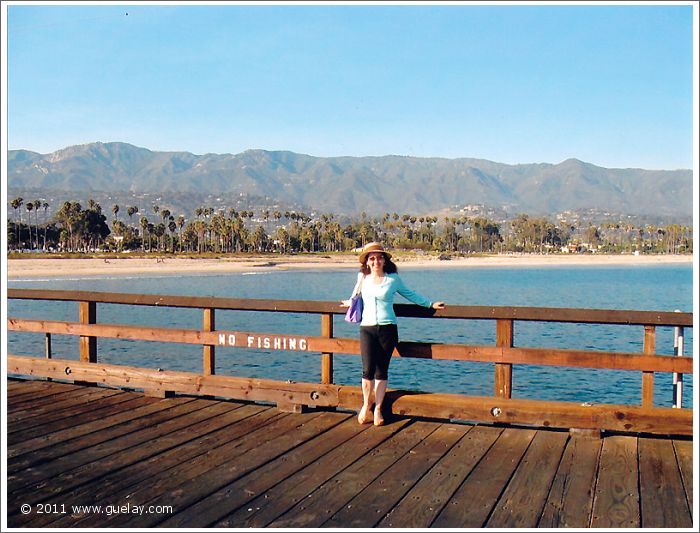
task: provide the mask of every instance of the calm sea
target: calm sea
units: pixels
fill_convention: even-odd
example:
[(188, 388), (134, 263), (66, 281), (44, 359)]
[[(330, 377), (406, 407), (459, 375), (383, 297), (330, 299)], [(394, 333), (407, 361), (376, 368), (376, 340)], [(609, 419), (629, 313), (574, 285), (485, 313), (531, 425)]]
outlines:
[[(401, 268), (400, 274), (409, 287), (434, 300), (444, 300), (448, 305), (531, 306), (672, 311), (693, 311), (692, 264), (685, 265), (580, 267), (433, 268), (429, 269)], [(348, 298), (357, 274), (350, 270), (269, 271), (252, 269), (248, 272), (219, 275), (171, 275), (9, 280), (10, 288), (55, 289), (201, 296), (339, 301)], [(640, 372), (575, 369), (518, 365), (513, 369), (513, 398), (545, 399), (597, 403), (641, 403), (641, 376)], [(491, 396), (493, 392), (493, 364), (401, 359), (395, 358), (390, 367), (390, 388)], [(642, 326), (611, 326), (515, 322), (515, 345), (522, 346), (634, 352), (642, 351), (643, 330)], [(216, 347), (216, 374), (312, 382), (320, 381), (320, 355), (315, 353), (254, 350)], [(103, 362), (174, 370), (201, 371), (201, 346), (102, 339), (98, 340), (99, 359)], [(398, 319), (401, 340), (484, 345), (495, 344), (495, 321)], [(309, 335), (320, 335), (320, 318), (314, 315), (227, 311), (217, 311), (216, 329)], [(202, 317), (200, 310), (98, 305), (98, 322), (200, 329)], [(30, 302), (9, 300), (7, 316), (76, 321), (78, 304), (62, 302)], [(334, 359), (335, 383), (359, 385), (361, 364), (359, 356), (337, 354)], [(43, 355), (44, 335), (8, 333), (7, 352), (23, 355)], [(77, 338), (54, 335), (52, 341), (55, 358), (77, 359)], [(655, 380), (655, 404), (669, 406), (672, 402), (672, 375), (658, 373)], [(657, 352), (672, 355), (674, 351), (674, 328), (657, 328)], [(334, 336), (356, 338), (359, 330), (338, 316), (334, 320)], [(692, 375), (684, 378), (684, 407), (692, 403)], [(692, 328), (685, 328), (685, 355), (693, 355)]]

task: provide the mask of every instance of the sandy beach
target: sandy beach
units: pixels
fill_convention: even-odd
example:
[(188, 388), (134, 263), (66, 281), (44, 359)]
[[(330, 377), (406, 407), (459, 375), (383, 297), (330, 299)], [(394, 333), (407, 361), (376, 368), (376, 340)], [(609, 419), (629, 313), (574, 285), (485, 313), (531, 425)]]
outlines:
[[(304, 255), (280, 256), (270, 255), (212, 258), (113, 258), (49, 259), (43, 258), (7, 259), (8, 279), (65, 277), (73, 275), (88, 276), (104, 276), (146, 274), (172, 274), (181, 273), (216, 274), (232, 272), (246, 272), (262, 270), (325, 269), (356, 269), (358, 265), (357, 255)], [(527, 267), (532, 266), (566, 266), (678, 264), (692, 264), (693, 258), (689, 255), (494, 255), (441, 260), (431, 256), (398, 256), (395, 261), (400, 268), (451, 268), (501, 266)]]

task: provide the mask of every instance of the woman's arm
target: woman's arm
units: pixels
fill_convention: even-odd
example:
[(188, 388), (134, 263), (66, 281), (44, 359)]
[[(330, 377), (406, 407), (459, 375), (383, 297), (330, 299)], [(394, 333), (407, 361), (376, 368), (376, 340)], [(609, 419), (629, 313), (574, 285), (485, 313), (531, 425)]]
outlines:
[[(401, 278), (397, 275), (395, 279), (397, 284), (397, 292), (402, 296), (413, 303), (425, 307), (433, 307), (433, 302), (416, 292), (408, 288), (404, 283)], [(441, 302), (435, 302), (438, 303), (443, 303)]]

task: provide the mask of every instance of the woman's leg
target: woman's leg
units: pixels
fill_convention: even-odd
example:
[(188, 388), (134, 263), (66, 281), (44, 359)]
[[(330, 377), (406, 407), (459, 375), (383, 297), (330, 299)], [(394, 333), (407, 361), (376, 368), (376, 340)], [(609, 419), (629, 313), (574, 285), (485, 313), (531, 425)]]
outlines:
[(363, 424), (369, 421), (369, 415), (372, 403), (373, 381), (374, 375), (376, 371), (376, 354), (381, 352), (381, 346), (378, 341), (376, 334), (375, 327), (370, 326), (360, 327), (360, 343), (363, 369), (361, 382), (363, 397), (363, 404), (358, 415), (358, 423)]
[(384, 424), (384, 419), (382, 413), (382, 406), (385, 394), (387, 388), (388, 380), (383, 380), (375, 379), (374, 382), (375, 406), (374, 415), (374, 425), (378, 426)]
[(360, 411), (358, 415), (358, 422), (363, 425), (369, 421), (368, 416), (370, 411), (372, 390), (373, 381), (368, 379), (362, 378), (362, 382), (363, 404)]
[(388, 369), (393, 352), (398, 342), (398, 332), (397, 325), (393, 325), (380, 326), (379, 337), (379, 341), (382, 349), (381, 354), (376, 363), (374, 386), (375, 399), (374, 420), (374, 425), (381, 425), (385, 422), (382, 413), (383, 402), (388, 384)]

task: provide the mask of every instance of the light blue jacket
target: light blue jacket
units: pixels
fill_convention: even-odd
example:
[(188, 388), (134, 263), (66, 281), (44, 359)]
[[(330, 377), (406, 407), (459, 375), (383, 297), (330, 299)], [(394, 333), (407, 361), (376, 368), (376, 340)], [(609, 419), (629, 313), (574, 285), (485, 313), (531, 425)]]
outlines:
[(402, 296), (415, 304), (426, 307), (431, 307), (433, 302), (406, 287), (398, 274), (385, 274), (383, 281), (378, 285), (374, 283), (370, 276), (364, 276), (360, 272), (353, 292), (353, 296), (361, 291), (363, 303), (363, 309), (361, 326), (397, 324), (397, 318), (394, 312), (393, 305), (394, 296), (397, 292)]

